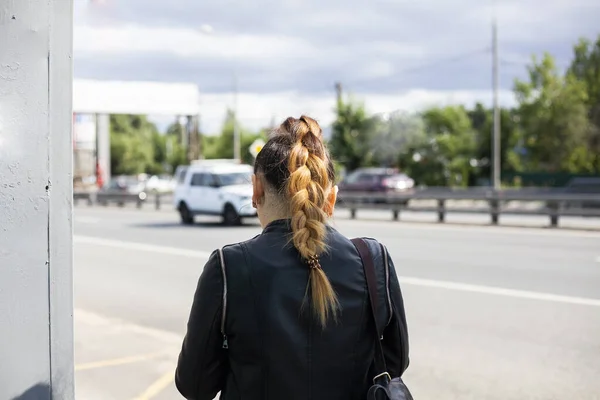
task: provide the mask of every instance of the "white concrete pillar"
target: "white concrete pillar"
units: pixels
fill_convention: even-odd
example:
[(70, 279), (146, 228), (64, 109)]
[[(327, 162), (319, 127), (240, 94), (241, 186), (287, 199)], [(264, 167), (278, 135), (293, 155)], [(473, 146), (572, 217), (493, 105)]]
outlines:
[(72, 0), (30, 0), (0, 1), (0, 399), (54, 399), (69, 400), (74, 399), (73, 342), (72, 211)]

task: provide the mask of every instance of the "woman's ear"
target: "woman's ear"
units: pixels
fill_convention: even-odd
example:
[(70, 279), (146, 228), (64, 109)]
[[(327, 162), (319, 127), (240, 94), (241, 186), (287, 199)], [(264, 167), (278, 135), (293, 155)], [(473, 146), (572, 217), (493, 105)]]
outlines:
[(337, 201), (337, 196), (339, 188), (336, 184), (335, 186), (333, 186), (329, 193), (326, 205), (325, 210), (330, 217), (333, 216), (335, 205)]
[(256, 209), (256, 207), (260, 202), (260, 201), (264, 196), (264, 187), (261, 179), (255, 174), (253, 174), (252, 177), (253, 192), (252, 199), (253, 205)]

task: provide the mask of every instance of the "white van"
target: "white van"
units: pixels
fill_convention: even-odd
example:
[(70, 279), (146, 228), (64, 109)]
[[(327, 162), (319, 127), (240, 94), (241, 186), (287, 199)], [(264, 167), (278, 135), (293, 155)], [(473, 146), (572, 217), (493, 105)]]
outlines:
[(256, 211), (251, 205), (252, 190), (251, 177), (253, 173), (252, 166), (233, 162), (226, 162), (222, 160), (196, 162), (189, 166), (181, 166), (176, 173), (177, 183), (174, 193), (174, 205), (180, 215), (182, 224), (193, 224), (195, 215), (209, 215), (222, 216), (224, 223), (228, 225), (240, 225), (243, 218), (257, 216)]

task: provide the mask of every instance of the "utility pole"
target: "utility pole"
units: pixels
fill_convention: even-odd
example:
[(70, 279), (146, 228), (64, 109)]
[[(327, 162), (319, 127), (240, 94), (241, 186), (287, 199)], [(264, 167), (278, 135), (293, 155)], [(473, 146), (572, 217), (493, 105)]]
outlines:
[(233, 110), (234, 109), (233, 133), (234, 141), (234, 159), (241, 162), (241, 151), (240, 136), (238, 124), (238, 111), (237, 113), (238, 105), (238, 86), (237, 75), (234, 71), (233, 78), (234, 100)]
[(200, 130), (200, 116), (199, 114), (194, 117), (194, 134), (196, 138), (197, 143), (196, 150), (196, 159), (203, 159), (203, 143), (202, 134)]
[(340, 82), (337, 82), (335, 83), (336, 97), (338, 105), (341, 102), (342, 98), (342, 85)]
[(187, 139), (187, 148), (188, 160), (191, 162), (196, 159), (196, 146), (193, 116), (189, 115), (186, 118), (185, 128), (185, 132)]
[(493, 75), (493, 106), (494, 110), (493, 115), (493, 129), (492, 152), (492, 166), (491, 170), (492, 174), (492, 181), (494, 190), (499, 190), (501, 183), (501, 164), (500, 115), (500, 111), (498, 101), (499, 79), (498, 53), (497, 21), (494, 8), (493, 12), (492, 31), (492, 53)]

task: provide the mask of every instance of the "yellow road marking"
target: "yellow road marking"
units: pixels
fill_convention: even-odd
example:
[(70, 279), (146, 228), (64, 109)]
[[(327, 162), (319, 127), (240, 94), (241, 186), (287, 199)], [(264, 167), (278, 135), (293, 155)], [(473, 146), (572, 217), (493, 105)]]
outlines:
[(151, 385), (142, 393), (132, 400), (149, 400), (156, 396), (174, 381), (174, 371), (172, 371), (167, 373), (162, 376)]
[(88, 363), (76, 365), (75, 367), (75, 371), (79, 371), (113, 366), (129, 364), (149, 360), (154, 359), (165, 355), (164, 351), (159, 353), (151, 353), (133, 356), (111, 359)]

